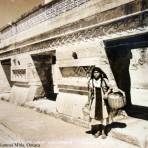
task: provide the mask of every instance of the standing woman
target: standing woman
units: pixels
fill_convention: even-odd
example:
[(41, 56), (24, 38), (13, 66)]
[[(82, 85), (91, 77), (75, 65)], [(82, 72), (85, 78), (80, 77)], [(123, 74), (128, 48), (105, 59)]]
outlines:
[(88, 101), (86, 105), (89, 109), (89, 113), (90, 119), (91, 129), (92, 127), (92, 123), (97, 120), (101, 122), (101, 126), (102, 125), (100, 130), (96, 132), (94, 136), (97, 138), (98, 137), (101, 135), (102, 135), (102, 138), (106, 138), (107, 135), (105, 131), (106, 129), (106, 125), (109, 124), (109, 119), (111, 115), (111, 110), (108, 105), (107, 100), (107, 94), (112, 90), (109, 87), (108, 83), (108, 79), (105, 73), (98, 67), (94, 67), (94, 69), (92, 71), (90, 79), (88, 83), (88, 88), (89, 92)]

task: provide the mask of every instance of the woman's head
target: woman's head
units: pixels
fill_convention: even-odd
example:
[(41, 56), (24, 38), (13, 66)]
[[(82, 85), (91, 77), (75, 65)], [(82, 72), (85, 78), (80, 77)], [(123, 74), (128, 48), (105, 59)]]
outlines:
[(102, 69), (98, 67), (94, 67), (91, 73), (91, 79), (96, 79), (103, 78), (107, 78), (106, 74), (101, 70)]

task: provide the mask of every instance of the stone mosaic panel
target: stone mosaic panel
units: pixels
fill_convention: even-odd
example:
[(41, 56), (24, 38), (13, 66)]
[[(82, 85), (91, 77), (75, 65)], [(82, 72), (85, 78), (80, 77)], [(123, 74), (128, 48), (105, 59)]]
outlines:
[(121, 36), (127, 34), (127, 35), (133, 32), (139, 32), (143, 30), (147, 30), (145, 28), (147, 25), (148, 24), (147, 19), (148, 15), (148, 11), (147, 11), (131, 16), (127, 17), (123, 19), (122, 19), (102, 25), (91, 28), (85, 29), (87, 30), (82, 30), (78, 32), (75, 32), (71, 34), (53, 39), (39, 43), (29, 46), (24, 47), (20, 49), (21, 48), (18, 48), (15, 50), (3, 53), (0, 54), (0, 58), (1, 58), (14, 55), (21, 53), (29, 52), (37, 50), (42, 50), (42, 51), (46, 50), (51, 47), (52, 48), (56, 46), (60, 46), (60, 45), (72, 43), (73, 44), (74, 42), (85, 41), (95, 38), (103, 38), (100, 36), (105, 36), (112, 35), (112, 34), (116, 35), (116, 34)]
[(10, 72), (12, 72), (11, 75), (11, 80), (14, 81), (26, 81), (27, 80), (26, 75), (26, 69), (15, 69)]
[(47, 6), (40, 9), (34, 12), (18, 22), (17, 24), (16, 22), (16, 26), (11, 27), (3, 31), (2, 34), (1, 39), (3, 40), (8, 38), (14, 35), (30, 28), (31, 27), (36, 25), (42, 22), (53, 18), (57, 16), (61, 15), (61, 14), (73, 9), (73, 8), (78, 7), (83, 4), (91, 0), (61, 0), (51, 5), (47, 5)]
[(94, 66), (81, 66), (77, 67), (61, 67), (60, 70), (63, 77), (86, 77), (90, 76), (90, 74)]

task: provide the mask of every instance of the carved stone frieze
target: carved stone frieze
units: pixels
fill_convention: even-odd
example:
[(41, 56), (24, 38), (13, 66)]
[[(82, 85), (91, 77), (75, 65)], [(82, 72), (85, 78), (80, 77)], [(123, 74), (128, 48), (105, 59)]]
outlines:
[[(137, 30), (140, 30), (137, 28), (143, 28), (147, 26), (148, 24), (148, 11), (145, 11), (136, 15), (130, 16), (116, 21), (105, 24), (99, 26), (95, 26), (92, 28), (90, 28), (76, 32), (70, 34), (45, 41), (28, 46), (22, 48), (18, 48), (12, 51), (10, 51), (3, 53), (0, 54), (0, 58), (1, 58), (22, 53), (41, 50), (44, 52), (47, 48), (55, 48), (56, 50), (56, 47), (65, 44), (74, 44), (75, 42), (84, 41), (85, 41), (96, 38), (103, 38), (103, 36), (105, 36), (121, 33), (123, 32), (128, 34)], [(141, 19), (142, 17), (142, 21)]]
[(11, 27), (3, 31), (2, 34), (1, 39), (3, 40), (8, 38), (21, 32), (30, 28), (31, 27), (36, 25), (49, 19), (51, 19), (57, 16), (61, 15), (61, 14), (73, 9), (73, 8), (78, 7), (83, 4), (91, 0), (61, 0), (51, 5), (47, 5), (47, 6), (40, 9), (34, 12), (23, 19), (19, 21), (16, 24), (16, 26)]
[(91, 72), (94, 67), (93, 65), (91, 66), (85, 66), (71, 67), (61, 67), (60, 70), (63, 77), (89, 77)]

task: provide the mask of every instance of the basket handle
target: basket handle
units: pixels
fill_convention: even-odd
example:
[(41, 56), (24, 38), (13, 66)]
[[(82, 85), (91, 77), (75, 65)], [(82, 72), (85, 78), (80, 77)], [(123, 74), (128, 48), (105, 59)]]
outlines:
[(112, 92), (117, 93), (115, 92), (120, 93), (125, 97), (125, 92), (118, 88), (114, 88), (113, 87)]

